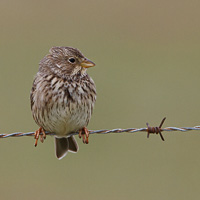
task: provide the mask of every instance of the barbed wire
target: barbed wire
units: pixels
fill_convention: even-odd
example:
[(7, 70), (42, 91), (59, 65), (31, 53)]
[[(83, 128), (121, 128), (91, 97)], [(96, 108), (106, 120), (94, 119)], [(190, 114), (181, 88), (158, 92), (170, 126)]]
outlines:
[[(200, 124), (199, 126), (189, 127), (180, 127), (182, 128), (175, 127), (171, 127), (161, 128), (166, 118), (164, 118), (159, 126), (160, 127), (150, 127), (148, 123), (146, 123), (147, 127), (148, 128), (129, 128), (123, 129), (119, 128), (108, 130), (109, 129), (97, 130), (89, 130), (89, 134), (102, 134), (117, 133), (121, 133), (125, 132), (130, 133), (143, 132), (147, 132), (147, 136), (148, 138), (150, 134), (159, 134), (162, 140), (164, 141), (164, 138), (161, 132), (166, 131), (179, 131), (184, 132), (188, 131), (199, 130), (200, 132)], [(29, 132), (25, 133), (19, 132), (15, 132), (17, 133), (4, 134), (0, 134), (0, 138), (16, 137), (29, 136), (34, 136), (35, 134), (35, 132)], [(46, 132), (44, 133), (47, 135), (55, 135), (54, 133)], [(76, 132), (75, 133), (71, 133), (69, 136), (73, 135), (77, 135), (80, 133)], [(40, 135), (43, 135), (43, 133), (40, 133)]]

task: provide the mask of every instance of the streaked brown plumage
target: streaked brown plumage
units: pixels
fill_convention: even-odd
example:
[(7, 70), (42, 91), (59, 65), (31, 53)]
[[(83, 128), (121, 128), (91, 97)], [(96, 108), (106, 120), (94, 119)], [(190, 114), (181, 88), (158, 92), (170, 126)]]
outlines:
[[(40, 62), (39, 66), (39, 70), (34, 80), (30, 98), (31, 100), (31, 107), (33, 118), (40, 128), (35, 135), (36, 141), (35, 146), (37, 142), (40, 132), (44, 133), (42, 138), (41, 136), (41, 142), (45, 136), (45, 131), (51, 132), (56, 134), (55, 139), (56, 156), (60, 159), (66, 155), (68, 151), (74, 152), (78, 152), (78, 146), (74, 137), (67, 137), (70, 133), (79, 131), (79, 136), (83, 136), (83, 142), (88, 144), (88, 138), (89, 134), (86, 128), (90, 120), (96, 98), (96, 90), (94, 82), (86, 72), (87, 68), (95, 66), (93, 62), (89, 60), (77, 49), (70, 47), (52, 47), (50, 50), (50, 54), (46, 55)], [(86, 134), (86, 140), (84, 135), (84, 133)]]

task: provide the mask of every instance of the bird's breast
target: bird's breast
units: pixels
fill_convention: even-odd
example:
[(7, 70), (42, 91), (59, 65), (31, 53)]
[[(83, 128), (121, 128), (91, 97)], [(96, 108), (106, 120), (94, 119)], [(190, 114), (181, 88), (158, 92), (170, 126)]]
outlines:
[(56, 133), (58, 135), (66, 135), (72, 132), (77, 131), (85, 126), (89, 123), (96, 98), (96, 91), (94, 83), (91, 78), (91, 81), (85, 80), (77, 82), (75, 81), (64, 81), (60, 79), (49, 77), (45, 81), (38, 83), (36, 89), (35, 102), (32, 111), (34, 108), (37, 110), (35, 118), (38, 125), (43, 127), (47, 131)]

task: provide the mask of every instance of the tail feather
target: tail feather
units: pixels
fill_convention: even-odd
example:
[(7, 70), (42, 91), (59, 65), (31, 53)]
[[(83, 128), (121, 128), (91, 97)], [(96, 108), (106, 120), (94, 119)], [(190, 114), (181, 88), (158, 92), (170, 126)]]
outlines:
[(76, 153), (77, 152), (79, 148), (77, 143), (74, 137), (75, 136), (71, 136), (67, 138), (59, 138), (55, 137), (55, 144), (56, 156), (59, 160), (66, 156), (68, 152), (68, 151)]
[(75, 136), (70, 136), (72, 137), (67, 138), (69, 143), (69, 150), (68, 148), (69, 151), (74, 153), (78, 152), (79, 148), (79, 147), (74, 137)]

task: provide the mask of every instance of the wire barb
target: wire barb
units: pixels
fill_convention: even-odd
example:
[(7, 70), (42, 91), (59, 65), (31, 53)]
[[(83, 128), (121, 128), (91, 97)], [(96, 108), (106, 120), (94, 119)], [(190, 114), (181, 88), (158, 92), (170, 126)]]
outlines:
[(165, 141), (163, 136), (161, 132), (163, 131), (161, 127), (162, 127), (163, 124), (166, 119), (166, 117), (164, 118), (163, 119), (160, 124), (159, 127), (150, 127), (148, 123), (146, 123), (147, 127), (148, 127), (147, 130), (147, 138), (149, 138), (150, 133), (155, 134), (153, 133), (159, 134), (163, 142), (164, 141)]

